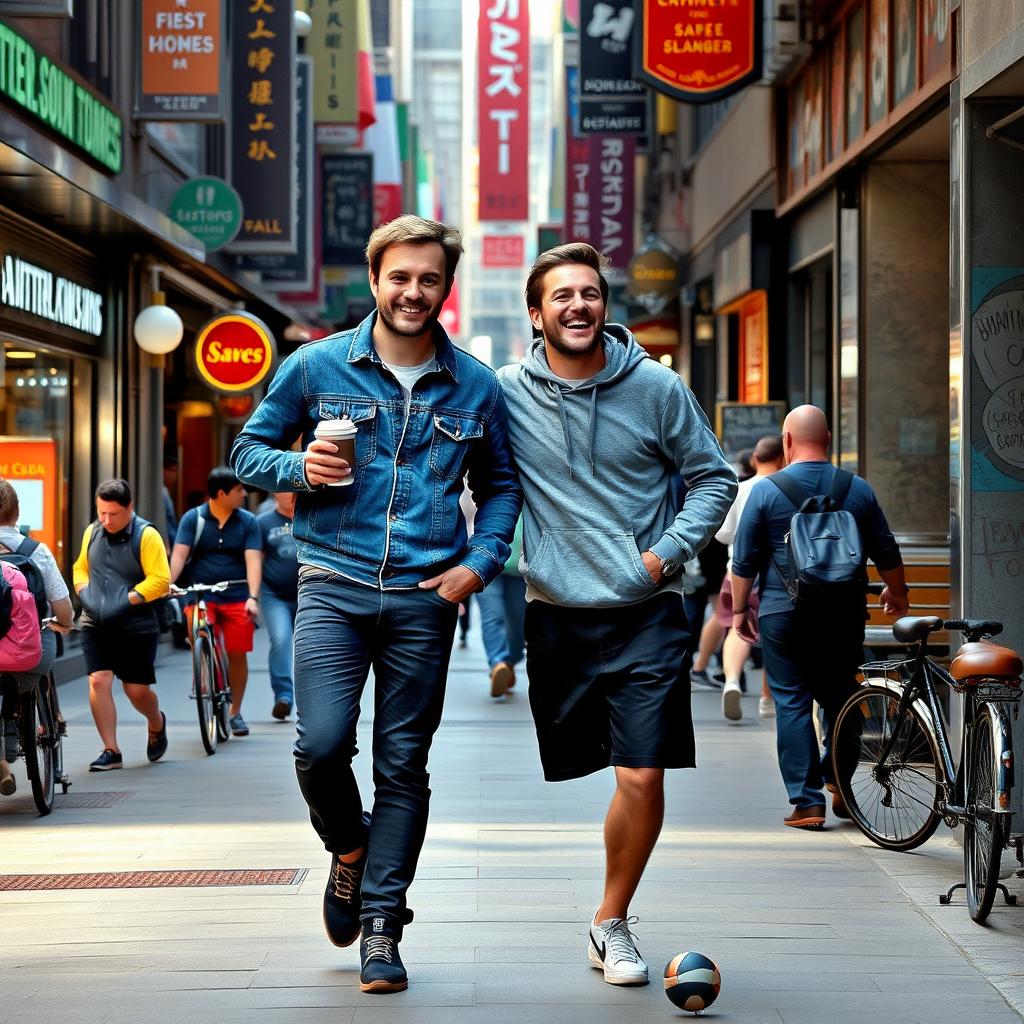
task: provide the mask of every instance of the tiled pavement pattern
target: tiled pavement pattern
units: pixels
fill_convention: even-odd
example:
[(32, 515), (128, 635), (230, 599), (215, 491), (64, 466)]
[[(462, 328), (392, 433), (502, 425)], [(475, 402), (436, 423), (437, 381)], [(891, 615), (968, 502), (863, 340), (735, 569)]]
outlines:
[[(723, 991), (707, 1019), (748, 1024), (999, 1023), (1020, 1021), (989, 976), (1017, 1003), (1024, 1002), (1024, 909), (997, 909), (987, 931), (971, 924), (962, 906), (939, 908), (933, 898), (960, 870), (956, 851), (943, 831), (917, 855), (890, 855), (866, 845), (849, 825), (805, 835), (781, 827), (786, 807), (774, 757), (774, 727), (757, 722), (755, 698), (744, 699), (745, 721), (733, 727), (720, 720), (716, 695), (694, 694), (700, 768), (670, 776), (666, 829), (635, 904), (638, 937), (657, 982), (643, 990), (605, 985), (586, 960), (586, 926), (601, 890), (601, 823), (611, 788), (610, 774), (549, 786), (540, 776), (523, 679), (506, 705), (491, 704), (477, 637), (453, 658), (447, 711), (432, 757), (433, 812), (419, 876), (410, 894), (416, 917), (402, 946), (412, 986), (397, 996), (367, 996), (358, 991), (356, 947), (337, 951), (323, 938), (319, 906), (329, 863), (306, 819), (290, 761), (291, 726), (271, 721), (264, 637), (260, 633), (245, 710), (253, 735), (230, 741), (211, 759), (202, 752), (188, 691), (187, 658), (177, 651), (163, 655), (159, 689), (170, 723), (170, 750), (162, 764), (146, 764), (144, 725), (121, 698), (125, 770), (96, 776), (84, 770), (98, 749), (81, 681), (60, 688), (71, 729), (66, 749), (76, 793), (114, 791), (132, 794), (112, 807), (58, 810), (47, 820), (16, 811), (31, 799), (19, 764), (19, 795), (0, 803), (2, 873), (309, 867), (302, 886), (0, 893), (0, 1018), (4, 1023), (287, 1024), (615, 1024), (687, 1017), (668, 1003), (656, 976), (672, 954), (694, 948), (712, 956), (723, 969)], [(360, 745), (368, 751), (372, 703), (366, 702)]]

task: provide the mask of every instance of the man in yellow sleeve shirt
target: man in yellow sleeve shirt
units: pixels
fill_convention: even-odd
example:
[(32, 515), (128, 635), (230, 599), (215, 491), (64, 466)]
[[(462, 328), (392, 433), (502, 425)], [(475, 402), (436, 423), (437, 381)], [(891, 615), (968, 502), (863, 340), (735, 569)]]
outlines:
[(90, 772), (123, 768), (123, 757), (116, 738), (117, 713), (112, 691), (114, 677), (119, 678), (132, 705), (148, 720), (147, 759), (152, 762), (159, 760), (167, 749), (166, 720), (153, 687), (156, 681), (154, 667), (160, 629), (154, 602), (168, 593), (171, 578), (164, 540), (156, 528), (134, 513), (130, 488), (125, 480), (113, 479), (100, 484), (95, 493), (97, 521), (85, 529), (80, 553), (73, 567), (73, 582), (82, 604), (81, 635), (89, 678), (91, 711), (103, 745), (102, 753), (89, 765)]

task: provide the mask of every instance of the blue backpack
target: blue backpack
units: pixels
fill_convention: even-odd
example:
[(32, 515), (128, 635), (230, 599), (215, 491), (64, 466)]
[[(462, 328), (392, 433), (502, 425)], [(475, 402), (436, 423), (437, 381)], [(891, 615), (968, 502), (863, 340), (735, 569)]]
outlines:
[(854, 516), (842, 508), (853, 480), (853, 474), (835, 468), (828, 493), (809, 497), (797, 483), (783, 472), (771, 475), (769, 479), (797, 509), (790, 521), (790, 527), (785, 539), (788, 565), (782, 566), (773, 552), (773, 561), (795, 606), (806, 606), (818, 601), (864, 595), (867, 585), (866, 560), (860, 531)]

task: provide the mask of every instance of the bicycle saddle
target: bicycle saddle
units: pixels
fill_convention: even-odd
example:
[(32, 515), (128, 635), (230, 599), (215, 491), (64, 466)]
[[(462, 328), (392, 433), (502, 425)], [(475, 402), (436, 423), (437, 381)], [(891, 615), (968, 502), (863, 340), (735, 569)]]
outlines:
[(1023, 667), (1020, 655), (1011, 649), (987, 642), (969, 642), (962, 645), (953, 660), (949, 670), (952, 677), (959, 682), (978, 677), (1013, 679), (1020, 676)]
[(923, 616), (917, 617), (907, 616), (899, 619), (893, 626), (893, 634), (896, 640), (901, 643), (912, 643), (920, 641), (933, 632), (940, 630), (943, 625), (943, 620), (936, 616)]

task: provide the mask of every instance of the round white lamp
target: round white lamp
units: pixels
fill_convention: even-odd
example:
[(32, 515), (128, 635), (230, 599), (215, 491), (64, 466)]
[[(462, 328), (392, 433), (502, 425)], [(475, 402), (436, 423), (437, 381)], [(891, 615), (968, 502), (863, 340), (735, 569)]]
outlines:
[(293, 14), (293, 24), (295, 35), (300, 38), (307, 38), (312, 31), (313, 25), (312, 19), (306, 11), (296, 8)]
[(177, 312), (165, 304), (165, 294), (155, 290), (152, 294), (152, 304), (141, 311), (135, 319), (133, 331), (136, 342), (147, 354), (156, 357), (153, 361), (155, 365), (162, 365), (162, 357), (177, 348), (183, 338), (184, 328), (183, 322)]

